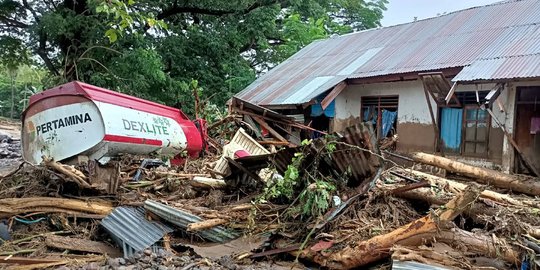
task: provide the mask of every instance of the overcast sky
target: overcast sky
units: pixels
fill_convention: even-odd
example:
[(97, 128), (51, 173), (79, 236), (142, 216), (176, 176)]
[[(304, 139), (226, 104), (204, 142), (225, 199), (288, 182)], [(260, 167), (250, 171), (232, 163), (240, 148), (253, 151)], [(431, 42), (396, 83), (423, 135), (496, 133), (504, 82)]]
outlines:
[(417, 16), (418, 20), (437, 16), (438, 13), (450, 12), (477, 6), (485, 5), (501, 1), (499, 0), (389, 0), (387, 7), (387, 11), (383, 12), (384, 17), (381, 22), (383, 26), (387, 26), (410, 22)]

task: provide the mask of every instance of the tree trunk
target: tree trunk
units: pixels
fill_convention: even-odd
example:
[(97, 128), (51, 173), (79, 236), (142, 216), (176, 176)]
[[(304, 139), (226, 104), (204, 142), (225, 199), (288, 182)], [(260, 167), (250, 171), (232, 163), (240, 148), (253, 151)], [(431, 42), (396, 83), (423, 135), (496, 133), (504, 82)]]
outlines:
[[(405, 172), (411, 173), (417, 176), (422, 177), (428, 181), (432, 184), (446, 189), (451, 192), (457, 192), (461, 191), (465, 189), (467, 185), (451, 180), (429, 174), (418, 171), (412, 170), (402, 170)], [(523, 207), (526, 206), (537, 207), (537, 204), (533, 202), (514, 198), (508, 194), (504, 194), (488, 190), (484, 190), (480, 195), (481, 198), (485, 198), (499, 203), (506, 204)]]
[(41, 212), (50, 213), (64, 213), (76, 215), (87, 215), (85, 214), (95, 215), (103, 217), (109, 214), (113, 208), (109, 203), (94, 201), (85, 201), (73, 199), (42, 197), (34, 197), (32, 198), (12, 198), (0, 199), (0, 218), (6, 218), (25, 213)]
[(403, 245), (407, 245), (416, 246), (416, 243), (420, 242), (424, 239), (434, 238), (437, 242), (441, 242), (455, 247), (464, 249), (468, 252), (478, 253), (493, 258), (499, 258), (514, 265), (518, 265), (520, 261), (520, 252), (501, 239), (499, 239), (495, 236), (488, 235), (469, 232), (458, 228), (453, 228), (449, 230), (444, 230), (434, 233), (430, 233), (423, 235), (417, 235), (398, 244)]
[(413, 245), (419, 245), (430, 238), (416, 237), (418, 235), (432, 235), (439, 230), (439, 223), (447, 221), (451, 221), (461, 213), (474, 202), (479, 192), (476, 188), (470, 187), (461, 194), (450, 201), (442, 208), (429, 215), (412, 222), (386, 234), (376, 236), (370, 239), (356, 243), (332, 254), (327, 256), (314, 252), (309, 249), (304, 250), (301, 256), (311, 259), (321, 265), (334, 269), (349, 269), (362, 266), (379, 260), (389, 256), (389, 252), (392, 246), (406, 241)]
[(14, 116), (15, 98), (15, 78), (14, 80), (15, 75), (11, 74), (13, 72), (10, 72), (11, 82), (11, 103), (10, 118), (12, 119), (16, 118)]
[[(393, 194), (393, 196), (411, 200), (423, 201), (433, 205), (445, 205), (455, 194), (436, 194), (427, 188), (422, 188)], [(482, 217), (493, 217), (501, 215), (499, 208), (486, 206), (481, 204), (475, 204), (468, 208), (462, 213), (478, 224), (483, 224), (487, 221)], [(520, 224), (523, 231), (516, 231), (516, 233), (527, 233), (534, 237), (540, 237), (540, 229), (530, 224), (522, 222)], [(514, 214), (519, 214), (517, 210)], [(531, 213), (535, 211), (532, 209)], [(497, 207), (503, 207), (502, 205)]]
[(417, 152), (412, 155), (413, 159), (418, 162), (434, 166), (475, 179), (482, 183), (495, 186), (501, 188), (510, 189), (510, 190), (535, 196), (540, 195), (540, 182), (530, 178), (522, 178), (489, 169), (476, 167), (446, 158), (429, 154)]

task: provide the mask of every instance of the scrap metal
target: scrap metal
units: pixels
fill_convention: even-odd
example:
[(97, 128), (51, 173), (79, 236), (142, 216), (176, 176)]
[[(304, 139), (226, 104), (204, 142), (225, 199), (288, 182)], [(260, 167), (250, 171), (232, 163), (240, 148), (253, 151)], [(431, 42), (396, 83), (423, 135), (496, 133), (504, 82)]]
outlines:
[[(202, 221), (203, 219), (197, 216), (182, 210), (168, 206), (164, 204), (150, 200), (146, 200), (144, 204), (145, 209), (155, 214), (165, 220), (183, 229), (183, 230), (187, 230), (188, 224)], [(232, 240), (240, 236), (239, 234), (233, 231), (228, 230), (221, 226), (218, 226), (205, 230), (195, 233), (203, 238), (215, 242), (221, 243)]]
[(116, 207), (114, 211), (102, 220), (101, 225), (108, 231), (111, 236), (123, 249), (124, 253), (124, 257), (130, 257), (135, 253), (143, 250), (154, 245), (158, 241), (166, 234), (174, 230), (170, 227), (157, 221), (150, 221), (145, 218), (145, 213), (143, 208), (125, 207)]

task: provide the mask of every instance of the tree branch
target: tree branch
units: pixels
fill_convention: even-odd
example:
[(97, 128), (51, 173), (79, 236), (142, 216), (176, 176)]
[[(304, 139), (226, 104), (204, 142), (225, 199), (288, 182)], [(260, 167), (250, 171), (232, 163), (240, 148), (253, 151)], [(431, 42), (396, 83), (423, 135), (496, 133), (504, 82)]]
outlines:
[(30, 5), (27, 0), (23, 0), (22, 2), (23, 2), (24, 7), (30, 11), (37, 23), (38, 21), (39, 23), (39, 19), (40, 19), (36, 12), (34, 10)]
[(268, 6), (279, 3), (283, 6), (288, 0), (271, 0), (269, 1), (259, 1), (254, 3), (250, 6), (244, 9), (223, 10), (194, 7), (178, 6), (176, 1), (174, 5), (157, 15), (157, 19), (164, 19), (168, 17), (183, 13), (188, 13), (208, 15), (220, 16), (237, 13), (246, 14), (256, 9), (261, 7)]
[(15, 20), (4, 16), (0, 15), (0, 22), (6, 22), (6, 25), (9, 26), (21, 28), (27, 28), (30, 26), (26, 24)]
[(47, 37), (45, 33), (40, 30), (39, 42), (39, 46), (37, 50), (37, 53), (42, 59), (49, 70), (54, 74), (58, 76), (60, 75), (60, 74), (52, 62), (47, 55), (46, 46)]
[(211, 15), (220, 16), (230, 14), (237, 12), (239, 11), (235, 10), (215, 10), (202, 8), (192, 7), (182, 7), (174, 6), (169, 9), (163, 11), (162, 13), (158, 14), (157, 19), (163, 19), (177, 14), (186, 13), (194, 13), (198, 14)]

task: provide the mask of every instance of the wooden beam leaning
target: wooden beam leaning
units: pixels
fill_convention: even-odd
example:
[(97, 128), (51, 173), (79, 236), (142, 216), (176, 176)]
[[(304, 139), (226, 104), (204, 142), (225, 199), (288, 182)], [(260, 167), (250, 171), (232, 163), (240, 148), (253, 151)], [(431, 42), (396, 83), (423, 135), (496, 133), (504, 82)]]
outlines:
[(341, 81), (343, 82), (338, 83), (331, 91), (321, 102), (322, 111), (323, 110), (325, 110), (334, 99), (347, 87), (347, 83), (345, 81)]

